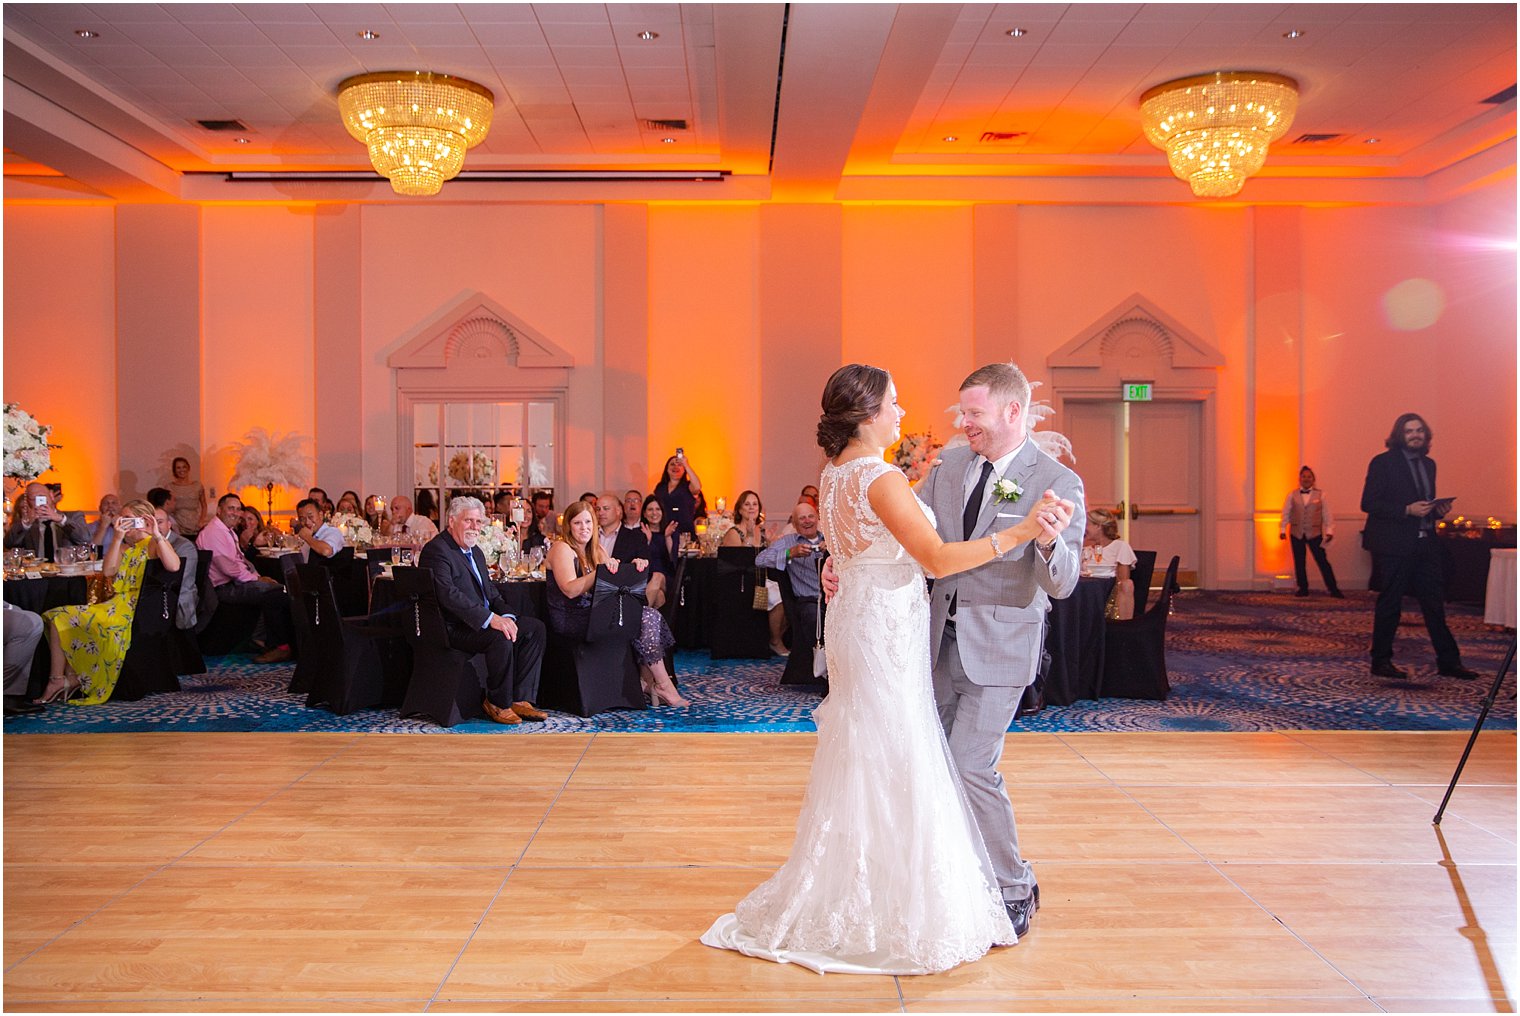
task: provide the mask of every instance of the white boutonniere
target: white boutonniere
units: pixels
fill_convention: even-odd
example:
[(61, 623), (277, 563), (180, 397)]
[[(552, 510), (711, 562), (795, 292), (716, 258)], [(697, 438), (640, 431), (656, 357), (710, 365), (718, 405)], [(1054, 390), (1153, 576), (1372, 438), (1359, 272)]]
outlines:
[(993, 496), (997, 502), (1015, 503), (1023, 492), (1015, 481), (1007, 478), (1000, 478), (993, 483)]

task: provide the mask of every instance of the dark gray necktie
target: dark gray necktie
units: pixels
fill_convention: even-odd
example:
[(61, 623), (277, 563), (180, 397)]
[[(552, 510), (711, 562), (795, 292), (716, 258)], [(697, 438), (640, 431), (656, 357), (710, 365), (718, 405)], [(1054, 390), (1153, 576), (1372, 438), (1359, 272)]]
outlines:
[(984, 460), (979, 478), (970, 495), (963, 510), (963, 531), (962, 540), (970, 539), (982, 507), (987, 483), (993, 469), (993, 465), (991, 461)]

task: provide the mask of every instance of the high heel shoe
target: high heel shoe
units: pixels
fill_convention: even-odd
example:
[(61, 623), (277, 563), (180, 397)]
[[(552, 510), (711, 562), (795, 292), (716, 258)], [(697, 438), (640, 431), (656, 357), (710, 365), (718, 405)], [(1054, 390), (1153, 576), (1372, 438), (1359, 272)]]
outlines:
[[(65, 702), (80, 690), (82, 686), (82, 680), (77, 677), (64, 675), (56, 677), (50, 677), (42, 698), (35, 701), (44, 705), (59, 701)], [(55, 680), (60, 683), (55, 686)]]
[(651, 685), (650, 692), (652, 705), (670, 705), (682, 708), (690, 707), (690, 702), (682, 697), (671, 682), (667, 679), (662, 682), (657, 680)]

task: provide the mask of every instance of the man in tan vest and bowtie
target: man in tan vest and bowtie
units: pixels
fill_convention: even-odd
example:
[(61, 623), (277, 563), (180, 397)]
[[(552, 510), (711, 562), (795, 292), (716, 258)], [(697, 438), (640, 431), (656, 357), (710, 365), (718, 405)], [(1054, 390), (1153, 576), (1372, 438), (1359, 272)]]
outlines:
[(1299, 473), (1300, 487), (1288, 494), (1283, 507), (1280, 523), (1280, 539), (1290, 538), (1297, 584), (1296, 597), (1309, 596), (1305, 549), (1312, 552), (1330, 597), (1344, 598), (1338, 587), (1334, 573), (1324, 548), (1334, 538), (1334, 520), (1324, 493), (1315, 486), (1315, 474), (1310, 467), (1304, 466)]

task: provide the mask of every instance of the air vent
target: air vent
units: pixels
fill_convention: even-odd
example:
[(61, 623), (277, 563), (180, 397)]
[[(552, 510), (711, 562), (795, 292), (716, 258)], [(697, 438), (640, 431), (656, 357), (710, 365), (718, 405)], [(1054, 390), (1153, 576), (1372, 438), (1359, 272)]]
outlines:
[(687, 131), (689, 126), (687, 119), (645, 119), (643, 123), (646, 130), (659, 132), (668, 131)]
[(207, 131), (245, 133), (250, 129), (237, 119), (220, 120), (216, 119), (203, 119), (194, 121)]
[(1482, 100), (1482, 103), (1498, 105), (1514, 100), (1516, 97), (1516, 84), (1511, 84), (1510, 86)]
[(1332, 143), (1342, 139), (1346, 136), (1341, 133), (1306, 133), (1295, 138), (1292, 144), (1299, 145), (1311, 145)]
[(1026, 136), (1028, 132), (1001, 132), (989, 131), (983, 133), (979, 139), (981, 143), (995, 143), (1012, 141)]

